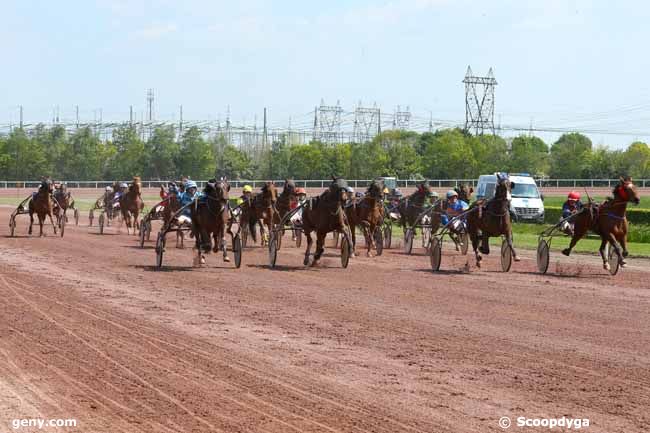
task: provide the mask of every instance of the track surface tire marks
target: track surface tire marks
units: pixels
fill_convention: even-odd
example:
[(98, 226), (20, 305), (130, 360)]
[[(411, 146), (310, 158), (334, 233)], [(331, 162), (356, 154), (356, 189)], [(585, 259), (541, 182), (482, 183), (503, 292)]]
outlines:
[[(7, 226), (0, 227), (0, 429), (16, 418), (76, 418), (80, 424), (74, 431), (170, 432), (174, 431), (329, 432), (470, 432), (501, 431), (496, 422), (502, 416), (590, 418), (590, 431), (650, 431), (650, 345), (648, 261), (631, 259), (631, 266), (613, 279), (602, 271), (596, 257), (578, 256), (551, 263), (549, 276), (538, 276), (531, 252), (507, 276), (499, 272), (497, 257), (487, 257), (483, 270), (466, 269), (467, 259), (443, 247), (443, 273), (432, 275), (422, 249), (410, 257), (393, 248), (377, 258), (356, 257), (348, 270), (341, 270), (337, 250), (329, 248), (320, 268), (301, 267), (302, 251), (283, 243), (276, 270), (267, 269), (267, 252), (259, 247), (246, 249), (240, 271), (212, 255), (204, 269), (191, 269), (191, 250), (166, 249), (166, 272), (154, 272), (152, 242), (143, 250), (136, 248), (137, 240), (110, 228), (114, 236), (100, 236), (83, 225), (68, 228), (65, 238), (7, 238)], [(0, 208), (0, 221), (8, 220), (9, 210)]]

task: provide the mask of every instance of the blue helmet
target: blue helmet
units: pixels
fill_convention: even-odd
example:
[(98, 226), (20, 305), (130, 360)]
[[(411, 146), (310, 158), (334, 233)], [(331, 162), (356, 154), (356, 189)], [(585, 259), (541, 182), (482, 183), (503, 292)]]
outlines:
[(193, 181), (191, 180), (187, 180), (186, 185), (185, 183), (185, 188), (188, 189), (193, 188), (197, 188), (197, 184)]

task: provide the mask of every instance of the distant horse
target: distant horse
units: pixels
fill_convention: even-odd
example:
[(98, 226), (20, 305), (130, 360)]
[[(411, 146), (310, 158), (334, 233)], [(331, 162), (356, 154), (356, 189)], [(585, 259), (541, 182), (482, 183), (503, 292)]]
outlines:
[(407, 197), (400, 200), (398, 207), (398, 211), (400, 215), (400, 221), (405, 237), (408, 228), (414, 225), (419, 214), (425, 210), (425, 203), (431, 192), (431, 188), (427, 182), (421, 182), (414, 193)]
[(621, 177), (619, 184), (613, 189), (613, 197), (599, 205), (595, 205), (590, 201), (585, 211), (577, 213), (574, 220), (574, 233), (568, 248), (564, 249), (562, 254), (569, 256), (576, 243), (586, 235), (587, 231), (591, 230), (599, 235), (601, 239), (601, 245), (599, 249), (603, 263), (604, 269), (609, 270), (610, 266), (605, 251), (608, 242), (614, 249), (619, 259), (620, 266), (625, 268), (626, 264), (624, 258), (628, 257), (627, 240), (628, 222), (626, 216), (627, 204), (631, 202), (635, 204), (640, 204), (640, 197), (637, 189), (630, 177)]
[(262, 246), (268, 245), (268, 235), (265, 230), (265, 225), (270, 234), (273, 225), (275, 210), (275, 206), (278, 196), (275, 184), (271, 181), (267, 181), (261, 188), (261, 192), (254, 194), (249, 200), (242, 203), (241, 208), (242, 212), (241, 217), (241, 225), (247, 224), (254, 241), (255, 241), (255, 225), (259, 220), (262, 240)]
[(317, 265), (324, 251), (324, 242), (327, 233), (335, 231), (343, 231), (347, 226), (345, 213), (343, 208), (347, 195), (346, 191), (347, 187), (347, 182), (342, 178), (332, 177), (332, 182), (328, 189), (319, 196), (308, 199), (302, 211), (302, 228), (307, 240), (307, 247), (305, 252), (304, 261), (305, 266), (309, 265), (310, 252), (313, 242), (311, 235), (312, 231), (316, 231), (317, 237), (317, 243), (312, 265), (313, 266)]
[(119, 201), (120, 205), (120, 209), (127, 228), (127, 234), (130, 234), (129, 229), (133, 226), (133, 234), (136, 235), (136, 229), (139, 228), (139, 216), (144, 207), (144, 203), (141, 197), (141, 184), (140, 177), (133, 177), (133, 181), (129, 187), (128, 192), (120, 197)]
[(226, 179), (222, 178), (221, 180), (211, 179), (205, 186), (203, 196), (190, 205), (191, 209), (192, 230), (196, 243), (196, 248), (198, 255), (194, 263), (198, 265), (205, 263), (205, 254), (212, 252), (216, 253), (221, 250), (223, 253), (223, 259), (226, 263), (230, 261), (227, 255), (227, 245), (225, 241), (225, 232), (232, 234), (229, 224), (230, 219), (229, 198), (229, 194), (230, 186)]
[(42, 181), (37, 192), (33, 194), (29, 204), (28, 210), (30, 218), (30, 224), (28, 232), (31, 236), (34, 221), (33, 214), (36, 213), (39, 221), (39, 225), (40, 229), (39, 236), (44, 236), (43, 229), (43, 225), (47, 216), (48, 216), (54, 228), (54, 234), (57, 235), (57, 228), (53, 220), (53, 214), (54, 202), (52, 198), (53, 188), (53, 183), (48, 177)]
[(356, 226), (361, 226), (366, 243), (366, 256), (371, 257), (373, 248), (377, 250), (374, 239), (375, 231), (382, 221), (384, 217), (383, 188), (383, 182), (380, 180), (374, 180), (368, 187), (364, 196), (358, 200), (352, 199), (350, 203), (345, 205), (345, 210), (350, 228), (354, 255), (356, 255)]
[(67, 222), (67, 217), (66, 213), (68, 208), (74, 209), (74, 200), (71, 194), (67, 189), (67, 184), (61, 184), (55, 188), (53, 195), (56, 203), (55, 204), (54, 213), (57, 218), (66, 218)]
[[(474, 203), (467, 214), (466, 220), (468, 233), (471, 240), (476, 259), (476, 264), (479, 268), (482, 257), (480, 253), (489, 254), (489, 237), (492, 237), (504, 235), (507, 243), (512, 252), (513, 258), (516, 262), (520, 260), (515, 251), (512, 240), (512, 227), (509, 209), (509, 203), (511, 191), (515, 184), (509, 180), (507, 174), (498, 173), (494, 198), (486, 201), (482, 201)], [(479, 239), (482, 243), (479, 249)]]

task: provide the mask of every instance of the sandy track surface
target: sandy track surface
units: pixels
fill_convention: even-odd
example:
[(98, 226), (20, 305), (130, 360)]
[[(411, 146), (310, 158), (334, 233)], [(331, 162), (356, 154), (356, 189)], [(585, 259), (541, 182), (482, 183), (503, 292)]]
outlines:
[[(241, 270), (211, 255), (206, 268), (191, 268), (191, 250), (176, 250), (168, 240), (165, 271), (155, 271), (153, 243), (140, 250), (134, 237), (112, 228), (102, 237), (95, 228), (66, 226), (65, 238), (53, 237), (50, 226), (47, 238), (26, 238), (26, 219), (18, 219), (18, 238), (7, 238), (10, 209), (0, 209), (0, 431), (10, 431), (13, 418), (76, 418), (78, 427), (51, 431), (94, 432), (469, 432), (502, 431), (496, 422), (502, 417), (589, 418), (589, 432), (650, 432), (650, 261), (634, 259), (620, 275), (611, 278), (593, 256), (553, 257), (548, 276), (537, 275), (531, 251), (507, 275), (500, 272), (496, 256), (486, 258), (484, 268), (464, 270), (467, 260), (445, 246), (441, 274), (432, 275), (422, 249), (411, 257), (394, 248), (378, 258), (355, 257), (347, 270), (341, 269), (337, 250), (329, 248), (319, 268), (303, 268), (301, 253), (285, 238), (276, 270), (268, 270), (266, 250), (256, 246), (245, 250)], [(542, 428), (519, 428), (514, 425), (508, 431), (538, 431)]]

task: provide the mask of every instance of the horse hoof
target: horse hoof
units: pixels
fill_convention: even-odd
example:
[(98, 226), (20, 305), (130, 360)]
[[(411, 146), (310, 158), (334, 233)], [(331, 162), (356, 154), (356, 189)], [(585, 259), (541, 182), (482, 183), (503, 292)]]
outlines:
[(571, 251), (567, 248), (562, 250), (562, 254), (566, 256), (569, 256)]
[(609, 263), (604, 263), (603, 266), (604, 270), (610, 271), (608, 270), (610, 270), (610, 266)]
[(514, 256), (516, 257), (513, 257), (513, 259), (515, 262), (519, 262), (521, 260), (518, 256)]
[(309, 257), (307, 255), (304, 259), (303, 264), (304, 266), (308, 266), (310, 263)]
[(200, 260), (200, 264), (202, 265), (206, 264), (206, 260), (204, 256), (202, 256)]
[(623, 250), (622, 255), (624, 258), (628, 257), (629, 253), (628, 251), (624, 251)]
[(319, 260), (313, 260), (311, 263), (311, 267), (315, 267), (318, 266), (319, 262)]
[(230, 258), (228, 256), (224, 256), (223, 259), (224, 262), (230, 262)]

